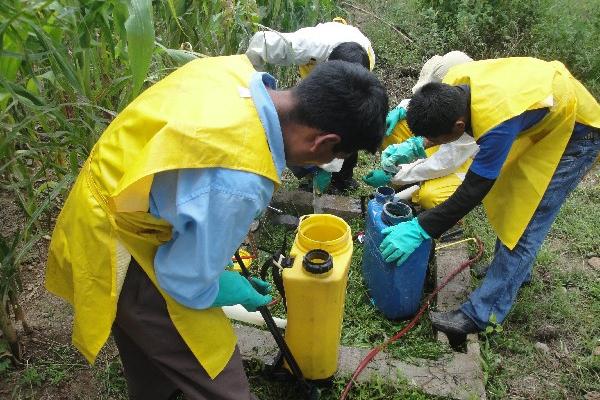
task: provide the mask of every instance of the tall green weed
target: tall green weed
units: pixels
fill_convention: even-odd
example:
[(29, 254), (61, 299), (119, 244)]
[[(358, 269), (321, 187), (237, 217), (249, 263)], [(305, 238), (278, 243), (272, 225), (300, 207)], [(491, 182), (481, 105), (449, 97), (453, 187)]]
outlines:
[(600, 56), (598, 49), (600, 42), (600, 1), (595, 0), (572, 1), (568, 0), (552, 0), (532, 29), (531, 44), (531, 51), (533, 55), (546, 59), (554, 59), (562, 61), (576, 77), (581, 80), (590, 91), (595, 95), (596, 99), (600, 98)]
[(528, 1), (510, 0), (418, 0), (418, 5), (424, 13), (424, 22), (439, 32), (444, 39), (443, 48), (438, 50), (445, 52), (457, 49), (462, 50), (476, 59), (492, 58), (508, 54), (519, 55), (525, 55), (528, 49), (528, 40), (534, 27), (540, 19), (549, 0), (532, 0)]

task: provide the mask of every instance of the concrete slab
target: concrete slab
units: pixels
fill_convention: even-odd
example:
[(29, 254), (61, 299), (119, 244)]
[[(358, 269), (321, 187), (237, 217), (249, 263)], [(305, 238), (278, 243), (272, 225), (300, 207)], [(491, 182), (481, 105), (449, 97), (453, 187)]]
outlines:
[[(467, 340), (466, 353), (455, 352), (453, 358), (454, 368), (470, 371), (470, 377), (466, 378), (466, 384), (473, 392), (477, 393), (477, 398), (485, 399), (486, 397), (480, 358), (480, 349), (477, 334), (472, 334), (467, 336)], [(466, 299), (471, 291), (471, 275), (469, 269), (465, 269), (454, 277), (437, 295), (436, 303), (438, 311), (448, 311), (457, 309)], [(463, 243), (454, 246), (441, 249), (436, 252), (436, 281), (438, 285), (451, 273), (469, 258), (467, 244)], [(437, 339), (448, 344), (448, 340), (445, 334), (441, 332), (437, 332)]]
[[(313, 213), (313, 194), (309, 192), (297, 190), (299, 191), (279, 191), (274, 194), (271, 203), (272, 206), (283, 210), (292, 214), (303, 215)], [(345, 196), (329, 195), (323, 195), (320, 200), (323, 208), (323, 213), (333, 214), (345, 219), (349, 220), (360, 216), (361, 212), (360, 200)]]
[[(468, 268), (460, 273), (442, 290), (437, 294), (437, 309), (443, 311), (447, 311), (455, 309), (465, 300), (470, 292), (471, 275)], [(466, 242), (458, 245), (436, 251), (436, 281), (438, 284), (442, 282), (444, 278), (463, 263), (468, 260), (468, 252)]]
[[(396, 359), (385, 353), (379, 353), (358, 378), (358, 381), (365, 381), (376, 376), (383, 377), (391, 383), (398, 381), (405, 381), (420, 388), (426, 393), (438, 396), (445, 396), (456, 399), (476, 399), (485, 398), (485, 391), (482, 384), (478, 386), (477, 382), (481, 372), (479, 365), (473, 363), (469, 354), (455, 353), (449, 357), (435, 361), (418, 359), (411, 363), (404, 362)], [(368, 354), (370, 350), (346, 347), (342, 347), (340, 353), (338, 375), (345, 376), (352, 374), (360, 361)]]
[[(385, 353), (379, 353), (359, 377), (358, 381), (365, 381), (376, 376), (381, 377), (392, 384), (405, 381), (420, 388), (427, 393), (438, 396), (444, 396), (456, 399), (485, 399), (486, 397), (480, 360), (480, 352), (477, 335), (469, 335), (465, 353), (455, 352), (437, 361), (418, 359), (407, 362), (397, 360)], [(274, 359), (278, 352), (275, 342), (268, 331), (246, 326), (236, 326), (240, 350), (244, 358), (254, 358), (270, 364)], [(460, 274), (438, 294), (437, 307), (441, 310), (455, 309), (466, 297), (470, 290), (470, 274), (468, 270)], [(436, 258), (437, 262), (437, 281), (441, 282), (443, 278), (467, 259), (468, 255), (466, 244), (438, 251)], [(340, 346), (337, 376), (347, 377), (352, 374), (359, 363), (368, 353), (369, 349)], [(448, 341), (444, 335), (439, 333), (438, 340)]]
[[(481, 376), (481, 370), (478, 364), (473, 363), (470, 354), (478, 353), (478, 349), (471, 349), (467, 354), (457, 353), (443, 359), (434, 361), (428, 360), (414, 360), (414, 364), (397, 360), (385, 353), (379, 353), (358, 378), (358, 382), (364, 382), (377, 376), (381, 377), (391, 384), (398, 382), (405, 382), (421, 388), (424, 392), (438, 396), (445, 396), (456, 399), (476, 399), (485, 398), (485, 392), (482, 385), (476, 384)], [(276, 344), (269, 332), (256, 328), (239, 325), (235, 327), (238, 338), (238, 345), (243, 357), (257, 359), (268, 364), (272, 363), (278, 352)], [(368, 353), (369, 349), (341, 346), (336, 376), (347, 377), (352, 374), (359, 363)], [(468, 347), (479, 346), (475, 343), (470, 343)]]

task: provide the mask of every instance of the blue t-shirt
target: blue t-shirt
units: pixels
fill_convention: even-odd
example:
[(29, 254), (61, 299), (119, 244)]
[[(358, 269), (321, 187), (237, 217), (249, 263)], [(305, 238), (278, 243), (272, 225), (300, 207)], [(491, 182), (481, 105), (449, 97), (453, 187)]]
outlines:
[(489, 131), (476, 141), (480, 149), (471, 165), (470, 170), (478, 175), (488, 179), (496, 179), (498, 176), (513, 143), (518, 134), (530, 128), (544, 118), (549, 111), (547, 107), (542, 109), (530, 110), (525, 112), (502, 123)]

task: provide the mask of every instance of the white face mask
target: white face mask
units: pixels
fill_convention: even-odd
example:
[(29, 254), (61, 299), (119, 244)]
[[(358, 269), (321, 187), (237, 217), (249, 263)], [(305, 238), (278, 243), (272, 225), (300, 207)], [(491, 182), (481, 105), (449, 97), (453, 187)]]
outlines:
[(319, 166), (318, 167), (328, 172), (339, 172), (341, 169), (343, 165), (344, 159), (342, 159), (334, 158), (331, 162), (324, 164), (317, 165)]

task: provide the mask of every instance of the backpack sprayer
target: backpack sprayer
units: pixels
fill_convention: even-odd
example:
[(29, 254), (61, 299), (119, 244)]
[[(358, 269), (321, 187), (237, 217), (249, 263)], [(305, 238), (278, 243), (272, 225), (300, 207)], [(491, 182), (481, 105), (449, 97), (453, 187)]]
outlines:
[[(350, 228), (345, 221), (338, 217), (326, 214), (313, 214), (298, 218), (283, 214), (280, 210), (269, 208), (278, 214), (274, 220), (275, 224), (286, 226), (282, 247), (277, 251), (262, 266), (260, 276), (264, 280), (270, 269), (276, 287), (280, 294), (287, 313), (287, 323), (284, 336), (278, 329), (267, 306), (258, 309), (281, 352), (271, 367), (271, 375), (277, 378), (292, 375), (301, 386), (307, 399), (318, 399), (319, 391), (315, 383), (330, 380), (336, 372), (347, 281), (353, 246)], [(287, 234), (294, 230), (289, 228), (297, 228), (295, 237), (289, 256), (285, 256), (288, 241)], [(235, 258), (244, 276), (249, 277), (249, 273), (240, 254), (236, 253)]]
[[(284, 359), (289, 366), (293, 375), (303, 390), (307, 399), (312, 400), (317, 400), (319, 397), (319, 392), (317, 387), (307, 382), (304, 377), (292, 353), (277, 326), (276, 326), (270, 311), (266, 306), (262, 306), (258, 308), (258, 310), (262, 316), (269, 330), (277, 344)], [(254, 283), (251, 279), (251, 276), (242, 259), (238, 251), (236, 251), (235, 256), (236, 260), (242, 271), (242, 275), (248, 279), (250, 283), (254, 285)]]

